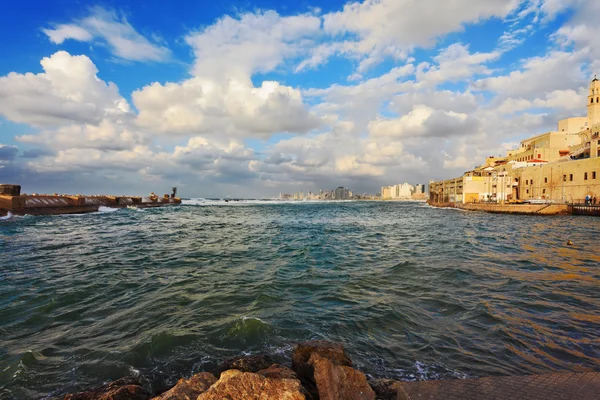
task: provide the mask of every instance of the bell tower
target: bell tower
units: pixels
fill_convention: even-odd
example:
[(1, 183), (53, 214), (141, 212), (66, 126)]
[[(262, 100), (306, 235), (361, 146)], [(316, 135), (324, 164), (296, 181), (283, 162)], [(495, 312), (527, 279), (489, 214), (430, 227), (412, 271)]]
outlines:
[(588, 112), (588, 126), (591, 128), (600, 123), (600, 82), (595, 75), (595, 77), (590, 84), (590, 89), (589, 93), (587, 106)]

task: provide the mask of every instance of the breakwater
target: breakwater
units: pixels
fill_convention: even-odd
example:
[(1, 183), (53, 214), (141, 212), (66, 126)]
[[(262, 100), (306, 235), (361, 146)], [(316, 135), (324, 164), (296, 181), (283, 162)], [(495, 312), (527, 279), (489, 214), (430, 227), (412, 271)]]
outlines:
[(152, 207), (159, 207), (181, 203), (180, 199), (173, 196), (165, 195), (161, 197), (153, 195), (147, 197), (125, 196), (115, 196), (57, 195), (36, 194), (26, 195), (20, 195), (20, 185), (0, 185), (0, 217), (8, 214), (17, 215), (46, 215), (69, 214), (78, 214), (96, 212), (102, 207), (118, 208), (131, 207), (147, 208)]

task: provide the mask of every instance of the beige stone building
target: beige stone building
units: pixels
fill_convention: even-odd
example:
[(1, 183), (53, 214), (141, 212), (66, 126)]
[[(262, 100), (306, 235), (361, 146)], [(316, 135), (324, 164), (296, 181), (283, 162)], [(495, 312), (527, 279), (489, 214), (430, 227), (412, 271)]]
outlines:
[(563, 202), (574, 203), (583, 202), (586, 196), (600, 200), (600, 81), (594, 78), (589, 87), (587, 110), (587, 117), (574, 117), (558, 121), (558, 130), (535, 136), (522, 141), (518, 149), (508, 151), (506, 157), (490, 157), (486, 159), (485, 164), (457, 178), (438, 182), (430, 182), (430, 201), (443, 203), (450, 202), (459, 202), (464, 203), (489, 201), (494, 202), (533, 201)]

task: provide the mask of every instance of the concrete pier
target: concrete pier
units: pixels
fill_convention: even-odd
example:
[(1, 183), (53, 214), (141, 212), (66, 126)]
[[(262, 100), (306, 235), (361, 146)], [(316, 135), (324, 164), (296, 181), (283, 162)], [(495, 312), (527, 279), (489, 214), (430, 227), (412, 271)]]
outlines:
[(476, 379), (464, 379), (433, 381), (403, 382), (398, 391), (398, 400), (493, 400), (516, 399), (539, 400), (596, 400), (600, 399), (600, 372), (588, 372), (586, 373), (562, 373), (522, 376), (488, 377)]
[(492, 213), (520, 214), (527, 215), (569, 215), (573, 213), (571, 206), (566, 204), (508, 204), (486, 203), (437, 203), (428, 201), (428, 204), (435, 207), (450, 208), (456, 208), (469, 211), (480, 211)]

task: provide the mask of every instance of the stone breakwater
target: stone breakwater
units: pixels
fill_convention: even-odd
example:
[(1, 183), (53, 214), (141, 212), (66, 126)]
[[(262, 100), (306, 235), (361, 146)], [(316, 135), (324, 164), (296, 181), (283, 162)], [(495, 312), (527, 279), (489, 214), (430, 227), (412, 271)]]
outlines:
[(161, 197), (153, 195), (147, 197), (127, 196), (113, 196), (109, 195), (93, 196), (84, 195), (34, 194), (28, 195), (20, 193), (21, 189), (20, 185), (0, 185), (0, 216), (4, 216), (10, 213), (14, 215), (43, 215), (76, 214), (96, 212), (102, 207), (118, 208), (133, 207), (143, 208), (158, 207), (181, 203), (180, 199), (173, 196), (165, 195)]
[(462, 399), (484, 400), (505, 398), (598, 400), (600, 392), (600, 373), (569, 373), (505, 377), (494, 377), (440, 381), (404, 382), (387, 379), (368, 379), (365, 374), (355, 369), (341, 344), (316, 340), (297, 345), (293, 350), (291, 367), (275, 364), (268, 355), (256, 355), (227, 360), (210, 372), (200, 372), (187, 379), (181, 378), (175, 386), (164, 392), (152, 394), (146, 389), (141, 381), (134, 378), (125, 378), (85, 392), (66, 395), (62, 400), (271, 400), (397, 400), (424, 399), (435, 400)]

